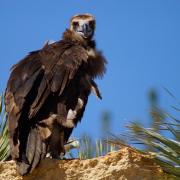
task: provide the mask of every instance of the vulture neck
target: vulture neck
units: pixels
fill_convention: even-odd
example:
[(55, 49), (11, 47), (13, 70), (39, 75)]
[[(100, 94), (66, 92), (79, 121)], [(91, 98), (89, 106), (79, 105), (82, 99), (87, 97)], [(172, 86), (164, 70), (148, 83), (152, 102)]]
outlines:
[(74, 32), (68, 29), (64, 32), (63, 37), (63, 39), (69, 41), (77, 43), (85, 47), (86, 48), (95, 48), (95, 41), (90, 39), (87, 39), (87, 40), (81, 37), (81, 36)]
[(102, 53), (96, 50), (95, 40), (87, 40), (83, 39), (83, 38), (72, 31), (70, 30), (66, 30), (63, 35), (63, 39), (67, 41), (73, 42), (82, 45), (87, 51), (88, 55), (88, 59), (86, 68), (86, 72), (92, 79), (97, 78), (97, 77), (102, 78), (104, 74), (106, 71), (106, 66), (107, 62), (105, 58), (103, 57)]

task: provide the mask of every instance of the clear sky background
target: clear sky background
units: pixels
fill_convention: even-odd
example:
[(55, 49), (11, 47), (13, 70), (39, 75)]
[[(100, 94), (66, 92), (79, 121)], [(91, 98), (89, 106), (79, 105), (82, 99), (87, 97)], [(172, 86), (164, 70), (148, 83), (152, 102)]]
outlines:
[(149, 121), (148, 112), (149, 104), (148, 97), (148, 93), (151, 88), (155, 88), (159, 93), (160, 106), (168, 111), (173, 112), (170, 106), (176, 103), (161, 87), (166, 86), (179, 100), (180, 98), (180, 22), (180, 0), (50, 0), (33, 0), (29, 1), (21, 0), (1, 0), (0, 5), (0, 91), (4, 91), (9, 75), (10, 67), (25, 56), (30, 51), (41, 48), (46, 40), (59, 40), (64, 30), (68, 27), (70, 17), (78, 13), (91, 13), (97, 18), (97, 26), (95, 38), (97, 42), (97, 47), (103, 51), (108, 61), (107, 72), (103, 80), (97, 80), (103, 96), (102, 102), (91, 95), (82, 123), (75, 129), (74, 134), (77, 137), (84, 132), (86, 132), (96, 137), (100, 136), (99, 130), (101, 113), (106, 110), (110, 111), (112, 116), (112, 131), (117, 134), (123, 131), (126, 124), (130, 121), (137, 119), (141, 120), (145, 124)]

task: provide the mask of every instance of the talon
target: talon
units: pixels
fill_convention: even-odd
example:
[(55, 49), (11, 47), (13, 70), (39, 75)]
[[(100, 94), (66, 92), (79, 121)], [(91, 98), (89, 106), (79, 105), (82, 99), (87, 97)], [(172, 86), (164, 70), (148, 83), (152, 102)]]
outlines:
[(46, 157), (48, 158), (52, 158), (52, 157), (49, 152), (48, 154), (47, 152)]
[(64, 158), (65, 153), (61, 152), (59, 158), (62, 159)]
[(64, 147), (60, 153), (55, 152), (57, 153), (54, 152), (50, 154), (50, 158), (54, 159), (58, 159), (59, 160), (63, 159), (64, 155), (65, 157), (65, 152), (66, 154)]

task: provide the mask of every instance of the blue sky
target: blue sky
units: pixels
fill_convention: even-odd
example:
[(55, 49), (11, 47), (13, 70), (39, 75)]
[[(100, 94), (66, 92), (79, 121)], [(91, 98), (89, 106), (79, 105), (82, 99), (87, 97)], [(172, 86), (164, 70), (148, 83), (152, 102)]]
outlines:
[(180, 100), (180, 85), (179, 81), (180, 73), (180, 0), (110, 0), (99, 1), (95, 0), (54, 0), (50, 1), (44, 0), (33, 0), (29, 1), (19, 0), (14, 1), (6, 0), (1, 0), (0, 11), (0, 25), (1, 29), (0, 38), (1, 61), (0, 70), (0, 91), (4, 91), (9, 74), (9, 70), (11, 66), (26, 55), (30, 51), (41, 48), (46, 40), (59, 40), (64, 30), (68, 27), (70, 18), (73, 14), (90, 12), (97, 18), (97, 26), (95, 38), (97, 42), (97, 47), (103, 51), (108, 61), (107, 72), (103, 80), (97, 80), (103, 96), (102, 102), (98, 100), (93, 96), (91, 96), (82, 122), (74, 131), (74, 135), (78, 136), (84, 132), (86, 132), (96, 137), (100, 136), (99, 130), (100, 124), (100, 118), (102, 111), (107, 110), (111, 112), (113, 125), (112, 130), (115, 134), (121, 133), (124, 129), (125, 124), (135, 119), (140, 119), (145, 125), (148, 121), (148, 109), (149, 107), (147, 94), (151, 88), (155, 88), (160, 94), (160, 106), (171, 112), (170, 105), (176, 104), (161, 87), (164, 86), (171, 90), (176, 97)]

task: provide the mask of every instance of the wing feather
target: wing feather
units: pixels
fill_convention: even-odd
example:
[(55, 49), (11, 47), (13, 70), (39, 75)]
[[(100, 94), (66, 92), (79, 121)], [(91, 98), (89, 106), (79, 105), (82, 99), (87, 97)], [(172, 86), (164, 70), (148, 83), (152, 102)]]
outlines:
[[(51, 70), (46, 68), (46, 66), (45, 65), (45, 70), (44, 79), (46, 79), (46, 83), (47, 87), (45, 89), (45, 85), (43, 86), (44, 92), (41, 87), (38, 90), (37, 94), (38, 94), (32, 106), (31, 105), (30, 113), (29, 117), (34, 117), (41, 108), (43, 105), (45, 101), (51, 93), (56, 93), (60, 96), (61, 96), (63, 92), (68, 85), (70, 81), (74, 78), (78, 70), (82, 64), (87, 62), (88, 55), (87, 54), (85, 50), (85, 49), (80, 46), (72, 46), (65, 50), (61, 55), (57, 56), (52, 56), (56, 59), (58, 56), (59, 60), (60, 61), (54, 60), (58, 63), (52, 66), (51, 64)], [(49, 59), (49, 61), (53, 61), (53, 59)], [(43, 98), (38, 98), (41, 96)]]
[[(33, 121), (33, 120), (37, 114), (38, 116), (42, 114), (41, 109), (46, 102), (49, 96), (54, 95), (58, 96), (63, 96), (63, 93), (66, 89), (73, 78), (75, 78), (76, 74), (83, 64), (87, 62), (88, 55), (85, 49), (81, 46), (70, 43), (66, 43), (62, 41), (51, 45), (47, 45), (41, 50), (30, 53), (27, 57), (12, 67), (12, 71), (9, 79), (5, 95), (5, 101), (6, 109), (8, 116), (8, 121), (10, 134), (11, 150), (13, 159), (18, 159), (21, 152), (26, 152), (27, 158), (33, 169), (38, 163), (41, 158), (45, 157), (47, 145), (43, 142), (38, 134), (37, 129), (32, 129), (37, 121)], [(19, 170), (22, 174), (29, 170), (29, 166), (24, 162), (19, 163)], [(26, 146), (20, 144), (25, 142), (21, 138), (23, 137), (22, 133), (27, 133), (28, 137), (27, 138)], [(26, 124), (30, 124), (33, 126), (27, 129), (31, 129), (28, 134), (26, 129)], [(46, 113), (51, 113), (51, 107), (49, 107), (49, 112)], [(24, 150), (19, 150), (23, 147), (27, 148)], [(32, 120), (32, 123), (26, 123), (31, 121), (28, 120)], [(33, 142), (36, 144), (34, 148)], [(35, 141), (36, 135), (37, 137)]]
[[(84, 48), (80, 46), (73, 46), (65, 51), (62, 55), (56, 66), (55, 66), (53, 70), (54, 74), (52, 82), (51, 90), (52, 92), (56, 92), (59, 91), (59, 95), (61, 95), (67, 85), (68, 85), (69, 81), (73, 79), (77, 72), (79, 68), (82, 64), (87, 62), (88, 56), (88, 55)], [(62, 79), (63, 76), (63, 81)]]

